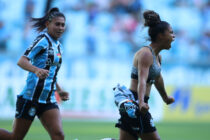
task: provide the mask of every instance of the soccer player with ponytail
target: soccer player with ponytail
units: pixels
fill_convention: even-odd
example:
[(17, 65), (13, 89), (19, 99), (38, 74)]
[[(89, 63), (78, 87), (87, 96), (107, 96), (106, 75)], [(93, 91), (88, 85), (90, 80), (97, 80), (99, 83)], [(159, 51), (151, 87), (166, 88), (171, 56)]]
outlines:
[(18, 64), (24, 70), (28, 71), (28, 74), (25, 86), (21, 93), (17, 96), (16, 109), (15, 119), (13, 124), (13, 128), (12, 133), (0, 128), (0, 140), (23, 140), (31, 125), (36, 115), (38, 117), (42, 124), (49, 134), (52, 140), (64, 140), (64, 133), (62, 129), (62, 125), (60, 112), (56, 101), (55, 94), (56, 90), (60, 96), (61, 100), (65, 101), (69, 99), (69, 93), (62, 90), (57, 81), (57, 75), (61, 65), (62, 61), (62, 46), (59, 40), (65, 30), (65, 22), (66, 20), (64, 14), (60, 12), (58, 8), (52, 8), (42, 18), (32, 18), (33, 26), (39, 33), (39, 34), (32, 44), (25, 52), (23, 56), (19, 59)]

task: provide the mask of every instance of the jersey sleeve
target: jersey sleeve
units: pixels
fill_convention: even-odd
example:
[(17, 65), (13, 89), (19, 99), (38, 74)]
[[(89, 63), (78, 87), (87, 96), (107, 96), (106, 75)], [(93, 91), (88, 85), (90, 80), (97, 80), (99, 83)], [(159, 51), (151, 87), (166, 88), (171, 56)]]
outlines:
[(25, 51), (24, 56), (25, 56), (29, 59), (31, 60), (32, 59), (38, 54), (42, 51), (46, 49), (48, 45), (48, 43), (45, 37), (43, 35), (42, 37), (38, 37), (29, 48)]

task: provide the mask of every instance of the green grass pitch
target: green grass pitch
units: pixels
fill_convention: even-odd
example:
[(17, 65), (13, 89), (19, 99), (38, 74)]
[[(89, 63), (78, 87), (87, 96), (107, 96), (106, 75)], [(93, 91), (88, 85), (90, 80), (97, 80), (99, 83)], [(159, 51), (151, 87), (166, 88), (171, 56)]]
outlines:
[[(113, 138), (118, 139), (118, 129), (114, 127), (114, 122), (93, 121), (75, 120), (63, 120), (63, 127), (65, 134), (65, 139), (68, 140), (100, 140), (100, 139), (109, 137)], [(210, 122), (201, 123), (197, 122), (193, 123), (185, 122), (175, 122), (171, 123), (167, 122), (159, 122), (161, 123), (156, 123), (156, 126), (162, 140), (210, 140)], [(35, 120), (32, 125), (29, 131), (24, 140), (50, 140), (50, 138), (47, 133), (38, 120)], [(4, 128), (8, 130), (12, 130), (12, 121), (10, 120), (0, 120), (0, 128)]]

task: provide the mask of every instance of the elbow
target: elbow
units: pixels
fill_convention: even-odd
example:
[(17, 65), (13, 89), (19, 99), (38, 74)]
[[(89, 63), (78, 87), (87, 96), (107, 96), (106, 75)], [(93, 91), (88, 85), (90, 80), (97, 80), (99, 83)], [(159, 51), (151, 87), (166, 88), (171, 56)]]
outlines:
[(22, 56), (17, 63), (17, 65), (21, 67), (23, 65), (25, 58)]
[(18, 66), (22, 66), (21, 65), (20, 59), (17, 63)]

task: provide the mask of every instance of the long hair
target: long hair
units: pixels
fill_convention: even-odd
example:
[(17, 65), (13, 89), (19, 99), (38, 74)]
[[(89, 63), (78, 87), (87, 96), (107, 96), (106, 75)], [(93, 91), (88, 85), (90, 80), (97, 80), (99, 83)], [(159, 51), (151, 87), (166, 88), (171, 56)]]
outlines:
[(48, 21), (53, 21), (51, 20), (55, 17), (64, 17), (65, 20), (65, 17), (63, 13), (61, 13), (57, 7), (53, 7), (55, 8), (51, 8), (43, 17), (39, 18), (31, 18), (31, 20), (32, 24), (33, 22), (32, 27), (37, 28), (35, 29), (39, 32), (43, 31), (46, 27), (45, 23)]

